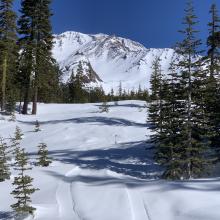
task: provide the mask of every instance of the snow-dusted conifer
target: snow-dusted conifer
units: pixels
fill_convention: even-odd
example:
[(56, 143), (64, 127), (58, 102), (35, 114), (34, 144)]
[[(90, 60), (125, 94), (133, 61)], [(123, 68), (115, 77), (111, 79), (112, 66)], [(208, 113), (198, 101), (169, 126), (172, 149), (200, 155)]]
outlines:
[(10, 169), (8, 163), (9, 158), (8, 155), (8, 151), (7, 153), (8, 148), (7, 145), (3, 139), (4, 138), (0, 138), (0, 182), (5, 181), (5, 180), (10, 178)]
[(44, 167), (48, 167), (52, 161), (51, 160), (48, 156), (48, 154), (47, 145), (44, 143), (40, 143), (38, 146), (39, 150), (38, 151), (38, 156), (39, 156), (37, 164), (40, 166)]

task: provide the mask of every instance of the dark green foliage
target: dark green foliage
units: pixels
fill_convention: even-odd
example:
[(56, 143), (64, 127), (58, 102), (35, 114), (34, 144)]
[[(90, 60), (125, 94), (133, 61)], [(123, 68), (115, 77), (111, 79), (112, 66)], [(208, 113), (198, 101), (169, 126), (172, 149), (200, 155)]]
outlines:
[[(52, 30), (50, 19), (51, 15), (52, 15), (50, 7), (51, 1), (49, 0), (23, 0), (21, 7), (21, 16), (18, 22), (20, 38), (19, 41), (22, 51), (20, 58), (20, 72), (22, 80), (21, 90), (23, 94), (24, 103), (23, 108), (23, 114), (27, 114), (27, 107), (30, 97), (33, 101), (32, 114), (37, 114), (37, 102), (39, 99), (38, 97), (39, 93), (45, 92), (49, 88), (53, 87), (54, 84), (57, 84), (56, 64), (53, 58), (51, 53), (53, 41)], [(30, 96), (32, 92), (32, 98)]]
[(198, 56), (200, 52), (199, 48), (202, 42), (196, 38), (197, 31), (193, 28), (197, 23), (193, 7), (190, 0), (185, 11), (185, 17), (183, 22), (185, 29), (179, 32), (184, 36), (182, 42), (178, 43), (175, 49), (180, 59), (173, 62), (170, 68), (170, 74), (163, 80), (159, 60), (155, 60), (152, 67), (153, 71), (151, 79), (151, 103), (149, 109), (150, 120), (154, 134), (151, 139), (156, 148), (156, 160), (165, 168), (164, 177), (168, 179), (188, 179), (202, 176), (207, 170), (209, 162), (207, 155), (207, 149), (209, 149), (211, 129), (207, 113), (206, 98), (207, 91), (206, 87), (207, 81), (207, 74), (203, 69), (203, 64)]
[(48, 167), (52, 161), (51, 160), (48, 156), (48, 154), (47, 145), (44, 143), (40, 143), (38, 147), (39, 148), (38, 153), (39, 158), (38, 159), (38, 163), (36, 163), (40, 166), (44, 167)]
[[(206, 82), (205, 105), (208, 116), (209, 125), (212, 128), (211, 133), (211, 146), (213, 151), (214, 149), (217, 153), (217, 158), (220, 158), (220, 149), (219, 145), (220, 139), (220, 89), (219, 79), (220, 63), (220, 18), (218, 14), (217, 6), (213, 3), (210, 10), (211, 20), (208, 25), (209, 27), (209, 35), (207, 41), (208, 50), (207, 55), (204, 60), (205, 61), (207, 78)], [(214, 152), (214, 159), (216, 155)]]
[(7, 180), (5, 179), (10, 179), (10, 169), (8, 164), (8, 160), (10, 159), (8, 155), (8, 147), (7, 145), (1, 137), (0, 140), (0, 182)]
[(12, 84), (14, 76), (16, 72), (17, 47), (16, 44), (17, 37), (16, 34), (16, 14), (13, 10), (13, 0), (1, 0), (0, 3), (0, 48), (1, 52), (0, 57), (0, 79), (1, 85), (0, 83), (1, 92), (0, 90), (1, 106), (1, 110), (4, 111), (6, 102), (11, 102), (8, 100), (9, 96), (8, 92), (13, 90), (13, 96), (16, 96), (16, 89)]
[(30, 205), (31, 201), (31, 196), (37, 189), (32, 186), (33, 178), (32, 178), (24, 173), (27, 171), (32, 169), (28, 166), (28, 159), (24, 149), (17, 148), (16, 153), (16, 161), (15, 165), (17, 170), (19, 171), (18, 176), (14, 178), (14, 180), (13, 184), (16, 188), (11, 193), (17, 201), (15, 204), (11, 205), (11, 207), (15, 210), (18, 215), (30, 214), (34, 214), (33, 213), (36, 209)]
[(13, 155), (15, 155), (17, 150), (19, 150), (20, 146), (20, 142), (21, 142), (23, 134), (22, 133), (21, 129), (17, 126), (16, 125), (16, 129), (14, 135), (14, 136), (15, 137), (11, 138), (10, 151), (10, 153)]
[(179, 117), (179, 122), (181, 122), (180, 133), (182, 137), (179, 141), (182, 151), (182, 178), (188, 179), (194, 177), (200, 177), (205, 171), (207, 167), (207, 161), (205, 158), (205, 153), (208, 146), (207, 136), (208, 136), (207, 120), (204, 109), (204, 85), (206, 77), (203, 73), (201, 67), (201, 63), (198, 57), (201, 41), (195, 37), (198, 31), (193, 28), (197, 25), (197, 18), (194, 13), (194, 9), (191, 1), (189, 1), (186, 8), (185, 13), (186, 14), (183, 23), (185, 29), (179, 32), (183, 34), (184, 38), (181, 42), (177, 44), (176, 51), (182, 58), (176, 65), (177, 68), (180, 72), (181, 77), (180, 82), (180, 88), (182, 93), (181, 98), (181, 113)]
[(84, 103), (88, 101), (88, 95), (85, 89), (85, 84), (84, 80), (83, 71), (82, 62), (80, 61), (78, 65), (77, 71), (75, 76), (73, 72), (70, 79), (70, 80), (68, 84), (69, 88), (70, 102), (77, 103)]

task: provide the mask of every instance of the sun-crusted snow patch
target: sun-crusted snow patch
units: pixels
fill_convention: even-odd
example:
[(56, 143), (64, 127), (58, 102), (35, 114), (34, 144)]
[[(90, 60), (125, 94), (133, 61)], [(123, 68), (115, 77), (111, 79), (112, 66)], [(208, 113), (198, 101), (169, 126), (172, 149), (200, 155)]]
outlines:
[[(140, 101), (124, 101), (117, 104), (109, 103), (110, 107), (109, 113), (99, 113), (99, 104), (39, 104), (39, 114), (35, 116), (16, 115), (17, 122), (9, 122), (4, 115), (5, 120), (0, 120), (0, 135), (6, 138), (12, 136), (17, 124), (23, 130), (24, 136), (22, 143), (33, 162), (35, 161), (38, 143), (44, 142), (48, 145), (49, 153), (54, 162), (47, 168), (34, 167), (32, 171), (27, 172), (34, 178), (34, 186), (40, 189), (33, 196), (32, 205), (37, 208), (34, 219), (38, 220), (147, 220), (220, 220), (219, 208), (220, 202), (220, 178), (205, 179), (180, 182), (172, 182), (164, 181), (157, 179), (162, 169), (153, 161), (153, 152), (146, 143), (150, 133), (149, 127), (146, 123), (146, 114), (145, 103)], [(0, 184), (0, 219), (13, 219), (13, 214), (10, 205), (15, 202), (10, 192), (14, 189), (11, 184), (18, 171), (12, 171), (11, 179)], [(34, 124), (37, 119), (40, 124), (41, 132), (34, 132)]]

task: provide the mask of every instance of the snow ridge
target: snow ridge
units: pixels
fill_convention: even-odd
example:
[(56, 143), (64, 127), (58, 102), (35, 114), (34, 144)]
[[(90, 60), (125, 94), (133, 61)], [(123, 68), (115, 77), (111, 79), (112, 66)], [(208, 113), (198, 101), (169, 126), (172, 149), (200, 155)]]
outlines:
[(105, 91), (109, 92), (113, 87), (116, 91), (120, 82), (122, 82), (123, 87), (127, 90), (137, 89), (140, 84), (144, 88), (149, 88), (149, 84), (152, 62), (156, 56), (160, 58), (163, 71), (168, 72), (169, 64), (175, 55), (174, 50), (169, 48), (157, 49), (152, 48), (148, 49), (141, 44), (132, 40), (119, 37), (114, 35), (110, 36), (105, 34), (88, 35), (77, 32), (73, 32), (69, 31), (59, 35), (54, 35), (54, 42), (53, 55), (59, 64), (64, 74), (63, 81), (67, 82), (73, 72), (75, 72), (79, 62), (81, 61), (91, 66), (98, 76), (95, 81), (96, 85), (102, 85)]

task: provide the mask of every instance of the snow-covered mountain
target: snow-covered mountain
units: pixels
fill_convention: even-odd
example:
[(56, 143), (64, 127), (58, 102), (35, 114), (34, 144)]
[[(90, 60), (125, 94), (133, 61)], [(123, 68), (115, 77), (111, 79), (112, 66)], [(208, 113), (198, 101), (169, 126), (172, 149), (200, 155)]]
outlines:
[(130, 90), (135, 89), (140, 85), (144, 88), (149, 88), (149, 78), (150, 80), (152, 62), (155, 57), (160, 57), (163, 71), (166, 72), (170, 63), (174, 56), (174, 51), (168, 48), (162, 49), (148, 49), (139, 43), (119, 37), (102, 34), (92, 35), (88, 35), (76, 32), (66, 32), (59, 35), (55, 35), (53, 53), (54, 57), (60, 65), (61, 69), (64, 73), (63, 78), (64, 83), (69, 79), (71, 74), (76, 71), (79, 62), (81, 61), (83, 65), (84, 74), (92, 78), (92, 84), (102, 85), (105, 91), (110, 91), (111, 88), (116, 89), (121, 81), (123, 88)]

